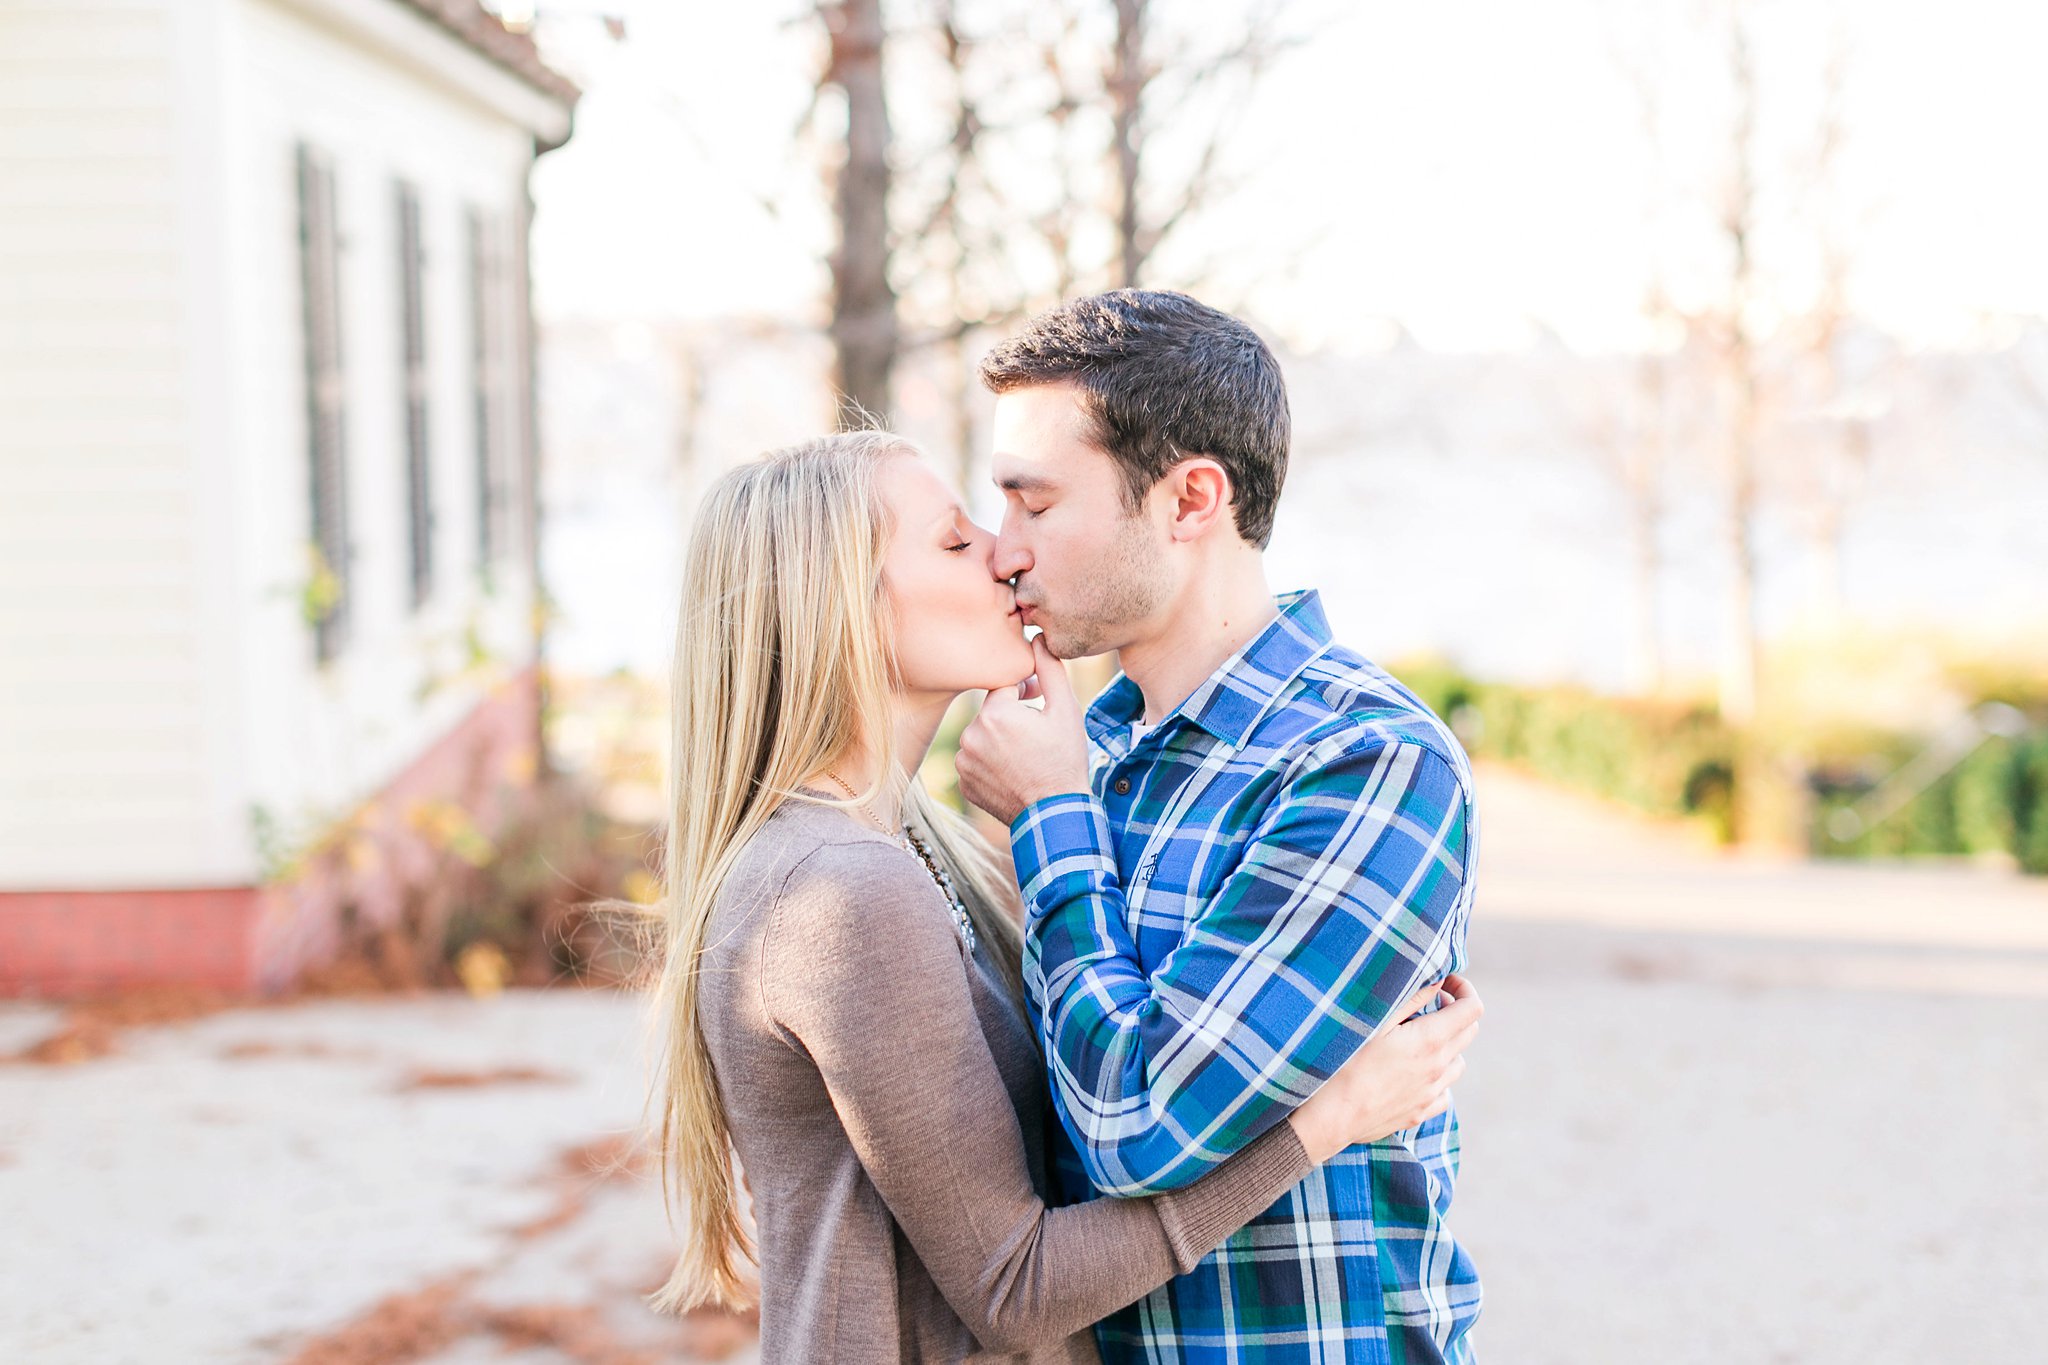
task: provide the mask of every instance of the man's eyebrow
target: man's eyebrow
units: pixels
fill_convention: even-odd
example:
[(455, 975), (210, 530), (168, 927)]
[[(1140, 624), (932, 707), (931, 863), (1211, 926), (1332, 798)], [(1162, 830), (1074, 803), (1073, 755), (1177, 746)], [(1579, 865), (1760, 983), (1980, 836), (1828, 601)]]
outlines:
[(1054, 481), (1041, 476), (1020, 474), (1001, 477), (996, 480), (997, 485), (1002, 491), (1028, 492), (1049, 490), (1056, 487)]

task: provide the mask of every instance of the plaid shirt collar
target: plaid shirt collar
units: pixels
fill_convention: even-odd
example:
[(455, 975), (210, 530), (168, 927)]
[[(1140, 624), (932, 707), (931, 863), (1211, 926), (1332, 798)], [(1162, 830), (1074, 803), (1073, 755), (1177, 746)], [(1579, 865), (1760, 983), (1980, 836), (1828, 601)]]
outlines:
[[(1294, 679), (1333, 642), (1331, 633), (1316, 590), (1284, 593), (1275, 598), (1280, 614), (1257, 636), (1229, 658), (1154, 728), (1163, 733), (1178, 722), (1192, 723), (1232, 749), (1240, 745)], [(1086, 711), (1086, 729), (1097, 747), (1117, 758), (1129, 747), (1129, 726), (1143, 716), (1144, 700), (1141, 688), (1121, 672)]]

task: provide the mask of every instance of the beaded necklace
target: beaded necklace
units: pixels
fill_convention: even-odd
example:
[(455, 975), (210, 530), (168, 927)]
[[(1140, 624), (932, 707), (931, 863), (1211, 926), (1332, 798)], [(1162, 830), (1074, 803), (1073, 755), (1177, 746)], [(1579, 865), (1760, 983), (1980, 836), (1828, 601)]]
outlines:
[[(923, 866), (947, 902), (957, 929), (970, 953), (975, 949), (976, 937), (972, 921), (950, 875), (940, 863), (931, 848), (907, 824), (894, 836), (898, 845), (915, 856)], [(858, 794), (835, 773), (827, 769), (823, 775), (845, 793), (849, 800), (859, 803)], [(860, 807), (884, 834), (893, 833), (864, 806)]]

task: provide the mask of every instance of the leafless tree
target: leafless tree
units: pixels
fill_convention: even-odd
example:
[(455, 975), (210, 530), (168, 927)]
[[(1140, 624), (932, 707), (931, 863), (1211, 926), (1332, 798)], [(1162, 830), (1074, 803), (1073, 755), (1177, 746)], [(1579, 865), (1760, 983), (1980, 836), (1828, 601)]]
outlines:
[(1156, 170), (1157, 161), (1148, 155), (1162, 130), (1188, 121), (1205, 97), (1235, 93), (1240, 100), (1258, 84), (1278, 57), (1301, 41), (1283, 31), (1289, 8), (1284, 2), (1256, 5), (1230, 42), (1203, 51), (1184, 37), (1174, 49), (1156, 23), (1169, 9), (1151, 0), (1112, 0), (1116, 21), (1111, 61), (1103, 82), (1112, 117), (1110, 156), (1113, 175), (1115, 240), (1114, 284), (1134, 288), (1144, 283), (1147, 266), (1173, 231), (1227, 190), (1220, 168), (1236, 120), (1220, 113), (1211, 116), (1187, 173), (1170, 181)]
[(951, 62), (953, 96), (974, 113), (971, 139), (955, 138), (954, 148), (1021, 182), (1016, 194), (980, 197), (981, 207), (998, 204), (1015, 228), (1003, 243), (1013, 256), (1015, 291), (1029, 308), (1085, 290), (1149, 283), (1148, 270), (1164, 243), (1236, 187), (1224, 168), (1246, 102), (1278, 57), (1301, 43), (1294, 0), (1249, 0), (1249, 9), (1220, 43), (1209, 31), (1167, 22), (1174, 10), (1148, 0), (1043, 0), (975, 8), (978, 36), (963, 31), (961, 10), (948, 0), (930, 0), (942, 46)]
[(869, 415), (886, 420), (892, 409), (892, 379), (899, 347), (897, 298), (890, 275), (890, 121), (883, 66), (885, 36), (881, 0), (832, 0), (817, 9), (828, 39), (827, 58), (819, 85), (844, 96), (846, 125), (843, 159), (836, 169), (834, 192), (838, 238), (831, 261), (833, 295), (829, 330), (834, 348), (834, 382), (842, 398), (842, 419), (856, 425)]
[(1755, 717), (1760, 689), (1760, 633), (1757, 609), (1758, 558), (1757, 537), (1760, 508), (1759, 451), (1763, 417), (1762, 343), (1756, 334), (1755, 313), (1761, 294), (1756, 248), (1760, 223), (1757, 82), (1754, 47), (1745, 0), (1729, 0), (1724, 38), (1731, 107), (1727, 156), (1718, 197), (1717, 221), (1726, 263), (1723, 292), (1706, 320), (1720, 361), (1723, 412), (1721, 445), (1725, 483), (1725, 531), (1729, 573), (1726, 637), (1719, 690), (1721, 712), (1732, 722), (1745, 725)]
[[(1146, 0), (1011, 0), (966, 7), (954, 0), (922, 0), (920, 7), (892, 10), (891, 67), (900, 118), (892, 145), (898, 173), (890, 187), (889, 269), (899, 315), (896, 356), (920, 358), (917, 373), (939, 388), (964, 482), (972, 483), (979, 392), (973, 369), (984, 335), (1076, 293), (1138, 281), (1162, 241), (1228, 190), (1217, 170), (1234, 120), (1203, 104), (1243, 98), (1265, 67), (1293, 41), (1281, 34), (1282, 4), (1265, 0), (1224, 45), (1161, 27)], [(1150, 155), (1170, 135), (1172, 156)], [(1180, 276), (1173, 283), (1195, 289), (1202, 281)]]

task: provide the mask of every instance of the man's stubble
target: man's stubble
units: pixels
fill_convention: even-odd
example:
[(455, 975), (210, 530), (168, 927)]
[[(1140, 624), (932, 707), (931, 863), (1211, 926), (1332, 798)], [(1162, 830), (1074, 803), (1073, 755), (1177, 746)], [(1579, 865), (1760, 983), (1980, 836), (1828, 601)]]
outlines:
[(1093, 569), (1079, 576), (1068, 601), (1057, 604), (1057, 615), (1040, 623), (1052, 653), (1065, 661), (1095, 655), (1126, 646), (1132, 625), (1160, 611), (1172, 591), (1161, 555), (1151, 540), (1149, 523), (1141, 514), (1122, 517), (1115, 537)]

